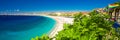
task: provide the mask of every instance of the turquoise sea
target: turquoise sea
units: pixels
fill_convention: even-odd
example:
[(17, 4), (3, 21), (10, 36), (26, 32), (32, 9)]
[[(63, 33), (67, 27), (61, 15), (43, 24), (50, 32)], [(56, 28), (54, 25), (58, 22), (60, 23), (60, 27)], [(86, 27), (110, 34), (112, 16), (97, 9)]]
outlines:
[(0, 40), (31, 40), (31, 38), (33, 38), (37, 36), (42, 36), (44, 34), (48, 34), (52, 29), (56, 23), (56, 21), (50, 18), (42, 16), (25, 16), (21, 15), (17, 16), (18, 15), (14, 16), (16, 15), (0, 15)]

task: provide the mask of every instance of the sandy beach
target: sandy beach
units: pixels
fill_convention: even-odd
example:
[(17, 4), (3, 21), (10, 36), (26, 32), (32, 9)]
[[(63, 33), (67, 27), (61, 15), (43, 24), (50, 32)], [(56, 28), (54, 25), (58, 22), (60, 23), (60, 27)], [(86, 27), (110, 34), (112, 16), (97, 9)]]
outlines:
[(63, 24), (66, 23), (72, 24), (73, 22), (73, 18), (69, 18), (57, 16), (46, 16), (53, 19), (57, 22), (54, 27), (50, 32), (48, 35), (51, 39), (52, 38), (57, 34), (58, 34), (59, 31), (63, 30)]

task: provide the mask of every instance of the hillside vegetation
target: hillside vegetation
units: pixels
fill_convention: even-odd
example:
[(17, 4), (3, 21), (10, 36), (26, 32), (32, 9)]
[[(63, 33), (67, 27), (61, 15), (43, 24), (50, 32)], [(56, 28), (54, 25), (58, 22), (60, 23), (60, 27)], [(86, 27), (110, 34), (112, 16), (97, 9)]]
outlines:
[(50, 40), (54, 39), (59, 40), (120, 40), (120, 36), (119, 35), (112, 26), (113, 22), (108, 20), (109, 19), (109, 15), (96, 12), (97, 11), (93, 11), (89, 13), (89, 15), (76, 14), (74, 17), (75, 19), (74, 18), (74, 23), (72, 25), (68, 24), (64, 24), (64, 30), (60, 31), (54, 38), (50, 38), (46, 35), (45, 35), (41, 37), (32, 38), (32, 40)]

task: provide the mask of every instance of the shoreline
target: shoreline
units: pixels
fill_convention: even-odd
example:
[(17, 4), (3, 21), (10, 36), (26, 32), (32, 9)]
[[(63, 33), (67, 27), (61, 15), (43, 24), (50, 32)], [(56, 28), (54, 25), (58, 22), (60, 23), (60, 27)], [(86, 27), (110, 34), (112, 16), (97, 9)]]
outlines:
[[(56, 21), (56, 23), (53, 28), (48, 32), (48, 35), (50, 38), (54, 38), (58, 34), (59, 31), (63, 30), (64, 28), (63, 28), (63, 25), (64, 23), (69, 23), (69, 24), (72, 24), (73, 23), (73, 18), (66, 18), (66, 17), (61, 17), (61, 16), (48, 16), (48, 15), (44, 15), (45, 17), (48, 17), (51, 18)], [(42, 15), (43, 16), (43, 15)], [(69, 20), (69, 21), (68, 21)]]
[[(53, 28), (52, 28), (48, 34), (49, 37), (52, 38), (56, 36), (56, 33), (57, 35), (59, 31), (63, 30), (63, 24), (64, 24), (62, 20), (59, 20), (59, 17), (51, 16), (49, 17), (53, 19), (57, 22), (56, 23)], [(62, 22), (61, 23), (61, 21), (62, 21)]]
[[(56, 22), (53, 27), (47, 34), (50, 38), (52, 38), (57, 34), (58, 34), (59, 31), (63, 30), (63, 21), (59, 19), (62, 17), (55, 16), (43, 15), (39, 15), (42, 16), (47, 17), (52, 19), (56, 21)], [(62, 22), (61, 23), (61, 21), (62, 21)]]
[[(42, 14), (43, 15), (39, 14), (33, 14), (35, 15), (29, 14), (24, 14), (26, 15), (20, 14), (22, 15), (16, 14), (9, 14), (11, 15), (24, 16), (41, 16), (50, 18), (56, 21), (56, 22), (53, 27), (47, 34), (50, 38), (52, 38), (56, 36), (56, 33), (57, 35), (59, 31), (63, 30), (63, 24), (66, 23), (72, 24), (73, 18), (68, 18), (60, 16), (53, 16)], [(6, 16), (7, 16), (7, 15), (6, 14)], [(69, 20), (69, 21), (68, 22), (68, 20)]]

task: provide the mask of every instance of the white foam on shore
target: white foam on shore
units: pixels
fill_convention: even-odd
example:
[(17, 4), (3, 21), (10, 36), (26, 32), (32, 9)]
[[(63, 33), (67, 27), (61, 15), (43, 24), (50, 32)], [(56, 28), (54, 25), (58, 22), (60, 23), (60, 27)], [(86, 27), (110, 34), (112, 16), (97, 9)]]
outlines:
[(57, 35), (59, 31), (63, 30), (63, 24), (66, 23), (72, 24), (74, 19), (73, 18), (69, 18), (57, 16), (46, 16), (51, 18), (55, 20), (57, 21), (55, 22), (57, 22), (55, 26), (51, 31), (48, 36), (51, 38), (55, 37), (56, 33)]

